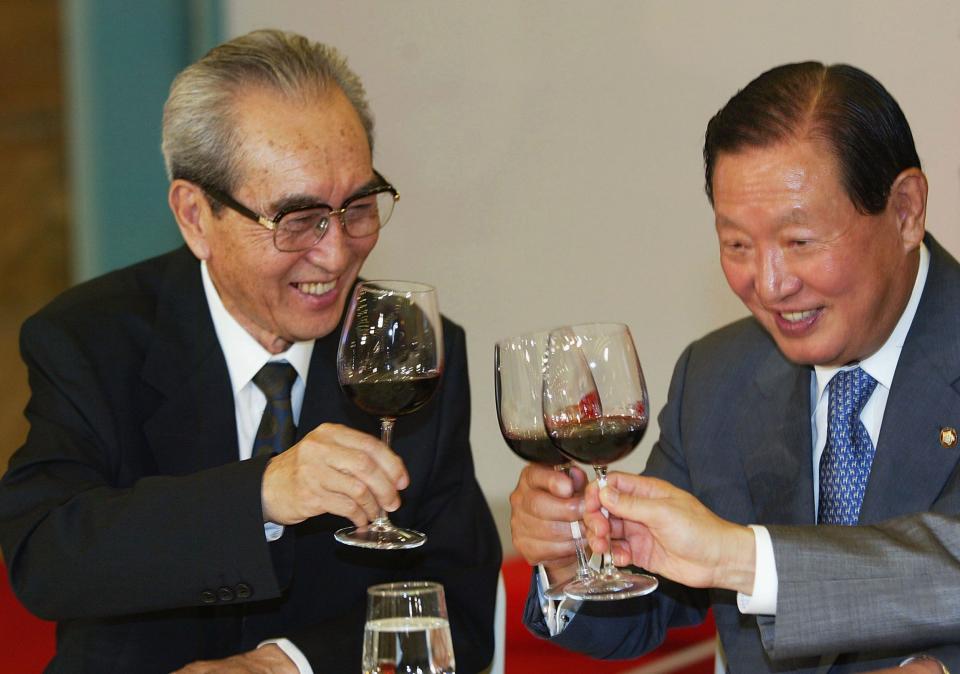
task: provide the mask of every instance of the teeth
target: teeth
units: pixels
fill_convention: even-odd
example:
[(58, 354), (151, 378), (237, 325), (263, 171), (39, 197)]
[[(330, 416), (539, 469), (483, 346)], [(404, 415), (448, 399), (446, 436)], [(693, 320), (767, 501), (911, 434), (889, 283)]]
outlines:
[(781, 313), (781, 316), (786, 320), (792, 322), (802, 321), (813, 316), (816, 312), (816, 310), (807, 310), (809, 311), (786, 312)]
[(334, 289), (336, 285), (335, 281), (325, 283), (298, 283), (297, 287), (302, 293), (313, 295), (321, 295)]

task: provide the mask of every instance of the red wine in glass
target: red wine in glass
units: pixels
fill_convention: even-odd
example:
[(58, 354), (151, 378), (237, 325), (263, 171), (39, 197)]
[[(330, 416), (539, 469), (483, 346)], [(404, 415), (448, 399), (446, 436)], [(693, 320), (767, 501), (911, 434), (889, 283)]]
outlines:
[[(623, 324), (586, 324), (551, 330), (546, 351), (543, 384), (543, 408), (544, 422), (551, 440), (565, 455), (592, 465), (601, 486), (606, 483), (607, 464), (623, 457), (633, 450), (644, 434), (648, 421), (648, 402), (646, 386), (629, 329)], [(576, 580), (565, 587), (565, 596), (580, 600), (617, 600), (647, 594), (657, 588), (657, 580), (649, 575), (622, 572), (613, 565), (611, 556), (606, 554), (601, 572), (589, 578)]]
[(360, 382), (345, 382), (341, 387), (354, 404), (366, 412), (379, 417), (404, 415), (417, 411), (431, 399), (440, 382), (440, 373), (432, 372), (427, 374), (393, 378), (373, 376)]
[(561, 466), (568, 463), (568, 458), (559, 451), (545, 431), (541, 433), (535, 431), (525, 432), (502, 432), (503, 438), (512, 451), (521, 458), (527, 461), (546, 465)]
[(632, 451), (643, 437), (647, 424), (647, 417), (619, 416), (614, 415), (573, 423), (556, 425), (550, 434), (550, 440), (568, 456), (578, 461), (592, 465), (605, 465), (621, 459)]

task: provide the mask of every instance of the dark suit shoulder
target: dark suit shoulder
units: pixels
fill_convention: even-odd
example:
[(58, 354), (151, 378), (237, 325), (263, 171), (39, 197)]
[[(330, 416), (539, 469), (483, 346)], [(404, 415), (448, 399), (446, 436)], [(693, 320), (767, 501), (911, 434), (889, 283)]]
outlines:
[(189, 269), (191, 265), (196, 269), (198, 264), (187, 247), (176, 250), (103, 275), (69, 288), (24, 322), (22, 337), (31, 336), (35, 331), (48, 332), (53, 327), (60, 332), (82, 341), (93, 337), (109, 339), (108, 332), (131, 334), (147, 331), (154, 322), (164, 280), (177, 268)]
[(198, 264), (186, 247), (110, 272), (67, 289), (38, 311), (34, 316), (66, 326), (101, 325), (104, 319), (116, 320), (118, 314), (130, 314), (149, 315), (155, 310), (162, 281), (172, 266), (191, 261)]
[(691, 344), (688, 348), (690, 362), (707, 371), (717, 370), (728, 376), (734, 373), (756, 367), (759, 362), (764, 361), (774, 353), (779, 354), (776, 344), (767, 331), (752, 317), (745, 317), (711, 332)]

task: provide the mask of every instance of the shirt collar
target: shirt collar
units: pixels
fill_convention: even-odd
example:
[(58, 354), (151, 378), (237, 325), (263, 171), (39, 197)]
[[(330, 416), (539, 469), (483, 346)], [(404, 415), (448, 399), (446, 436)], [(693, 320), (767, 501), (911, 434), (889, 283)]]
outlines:
[(226, 309), (210, 277), (205, 260), (201, 260), (200, 267), (205, 294), (218, 340), (225, 357), (234, 395), (250, 382), (263, 365), (271, 361), (286, 361), (292, 365), (301, 379), (306, 381), (315, 340), (311, 340), (293, 343), (286, 351), (279, 354), (272, 354), (262, 347), (236, 320)]
[(900, 354), (918, 307), (928, 273), (930, 256), (928, 248), (921, 241), (919, 267), (912, 292), (907, 304), (893, 331), (879, 350), (856, 365), (837, 367), (814, 366), (817, 385), (817, 399), (820, 399), (833, 376), (840, 370), (860, 367), (889, 391), (890, 389)]

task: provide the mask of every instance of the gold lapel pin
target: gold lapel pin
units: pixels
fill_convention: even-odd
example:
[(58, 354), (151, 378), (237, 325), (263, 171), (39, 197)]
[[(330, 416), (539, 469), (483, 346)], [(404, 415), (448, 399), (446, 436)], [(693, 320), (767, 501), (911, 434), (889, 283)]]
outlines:
[(956, 429), (951, 427), (943, 427), (940, 431), (940, 443), (943, 448), (953, 448), (957, 446), (958, 442), (958, 434)]

